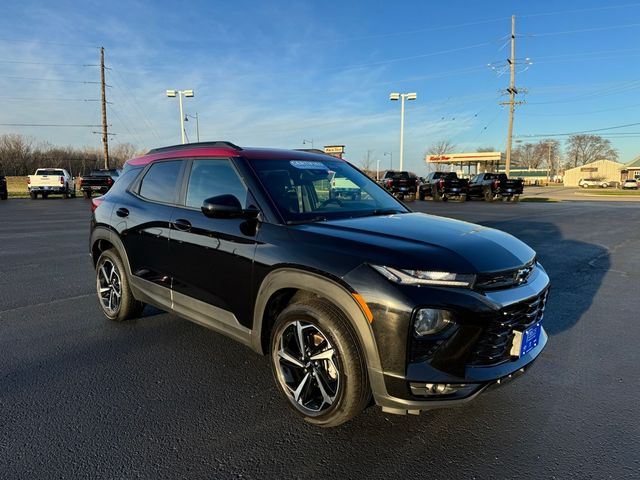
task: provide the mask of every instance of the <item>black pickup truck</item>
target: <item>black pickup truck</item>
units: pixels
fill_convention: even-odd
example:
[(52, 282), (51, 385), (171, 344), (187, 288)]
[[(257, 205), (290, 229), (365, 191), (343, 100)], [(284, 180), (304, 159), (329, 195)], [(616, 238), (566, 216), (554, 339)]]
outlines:
[(431, 197), (437, 201), (439, 200), (446, 201), (451, 198), (456, 198), (463, 201), (466, 200), (468, 189), (468, 180), (458, 178), (456, 172), (431, 172), (419, 186), (419, 199), (423, 200), (427, 197)]
[(469, 185), (468, 197), (483, 199), (487, 201), (501, 200), (512, 201), (519, 201), (519, 197), (523, 192), (523, 181), (518, 179), (509, 179), (505, 173), (479, 173), (470, 180)]
[(398, 198), (403, 199), (405, 195), (409, 196), (411, 198), (415, 198), (416, 193), (419, 181), (417, 176), (414, 173), (406, 171), (398, 171), (388, 170), (381, 181), (381, 185), (389, 192)]
[(109, 190), (120, 174), (120, 169), (99, 169), (91, 171), (90, 175), (82, 177), (80, 185), (80, 189), (81, 189), (85, 198), (91, 198), (93, 192), (95, 192), (104, 194)]

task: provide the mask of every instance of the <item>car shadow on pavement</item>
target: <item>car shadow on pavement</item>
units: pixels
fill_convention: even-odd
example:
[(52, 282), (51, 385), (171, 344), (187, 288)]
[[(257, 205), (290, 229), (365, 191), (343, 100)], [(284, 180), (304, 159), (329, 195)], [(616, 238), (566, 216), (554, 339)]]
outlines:
[(600, 245), (592, 244), (563, 237), (562, 233), (555, 223), (528, 221), (524, 219), (493, 222), (480, 222), (482, 225), (504, 231), (515, 236), (529, 245), (537, 252), (537, 257), (547, 272), (551, 280), (551, 288), (544, 321), (545, 329), (551, 336), (572, 328), (590, 307), (603, 279), (611, 265), (609, 250)]

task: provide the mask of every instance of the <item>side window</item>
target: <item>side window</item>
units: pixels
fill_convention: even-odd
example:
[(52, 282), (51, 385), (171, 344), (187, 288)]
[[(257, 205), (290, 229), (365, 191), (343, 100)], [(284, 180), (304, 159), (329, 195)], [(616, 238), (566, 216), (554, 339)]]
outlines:
[(106, 195), (116, 195), (121, 193), (127, 189), (138, 175), (142, 167), (128, 168), (123, 174), (118, 176), (112, 188), (108, 191)]
[(153, 164), (147, 172), (142, 180), (139, 193), (143, 197), (150, 200), (171, 203), (176, 203), (179, 176), (182, 165), (182, 161), (169, 161), (167, 162), (160, 162)]
[(204, 200), (208, 198), (220, 195), (229, 194), (236, 196), (244, 208), (246, 208), (247, 200), (247, 190), (230, 161), (227, 159), (207, 159), (205, 160), (194, 160), (192, 167), (188, 185), (186, 199), (186, 205), (190, 207), (200, 208)]

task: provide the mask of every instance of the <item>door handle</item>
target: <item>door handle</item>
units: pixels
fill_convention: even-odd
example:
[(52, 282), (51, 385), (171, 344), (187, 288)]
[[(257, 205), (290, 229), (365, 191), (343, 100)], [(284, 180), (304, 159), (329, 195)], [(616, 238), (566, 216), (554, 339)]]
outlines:
[(116, 215), (123, 218), (128, 216), (129, 214), (129, 210), (125, 208), (120, 208), (116, 211)]
[(173, 222), (173, 226), (178, 230), (183, 231), (188, 231), (190, 230), (192, 226), (190, 222), (188, 220), (184, 219), (177, 219)]

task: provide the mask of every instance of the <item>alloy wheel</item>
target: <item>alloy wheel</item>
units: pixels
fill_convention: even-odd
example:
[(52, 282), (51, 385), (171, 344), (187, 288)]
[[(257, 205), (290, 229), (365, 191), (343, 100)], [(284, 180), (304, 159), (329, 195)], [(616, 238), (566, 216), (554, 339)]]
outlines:
[(100, 265), (97, 272), (97, 288), (102, 307), (109, 316), (114, 316), (118, 313), (120, 306), (122, 294), (122, 287), (120, 275), (115, 265), (111, 260), (107, 258)]
[(292, 403), (306, 415), (315, 416), (323, 413), (334, 405), (340, 389), (340, 365), (337, 352), (323, 332), (315, 325), (301, 321), (293, 321), (283, 329), (278, 342), (278, 348), (276, 361), (277, 367), (277, 377)]

